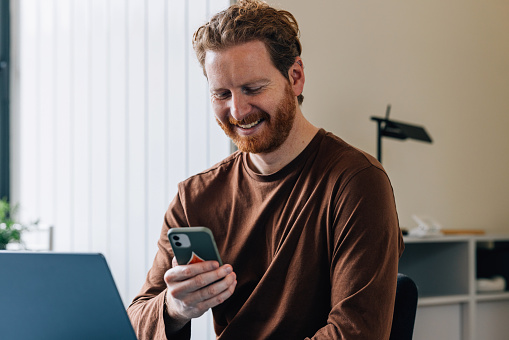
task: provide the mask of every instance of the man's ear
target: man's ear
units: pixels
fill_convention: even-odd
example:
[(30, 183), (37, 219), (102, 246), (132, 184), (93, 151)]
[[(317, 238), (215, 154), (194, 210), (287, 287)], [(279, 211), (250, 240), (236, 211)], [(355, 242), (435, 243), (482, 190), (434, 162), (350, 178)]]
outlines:
[(302, 61), (301, 57), (297, 56), (293, 65), (290, 67), (289, 72), (289, 80), (295, 95), (296, 96), (300, 95), (303, 91), (305, 80), (303, 61)]

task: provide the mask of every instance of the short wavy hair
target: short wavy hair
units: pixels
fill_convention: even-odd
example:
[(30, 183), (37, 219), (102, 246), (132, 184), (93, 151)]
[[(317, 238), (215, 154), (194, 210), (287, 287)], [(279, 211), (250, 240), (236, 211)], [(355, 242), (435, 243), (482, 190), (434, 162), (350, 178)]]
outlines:
[[(197, 57), (204, 71), (205, 56), (208, 50), (216, 51), (221, 50), (240, 44), (256, 40), (264, 42), (274, 65), (285, 78), (289, 79), (288, 71), (295, 62), (295, 58), (301, 55), (302, 48), (299, 38), (300, 34), (297, 22), (294, 16), (288, 11), (275, 9), (264, 2), (256, 0), (241, 0), (213, 16), (209, 22), (198, 28), (193, 37), (193, 47)], [(304, 101), (301, 93), (298, 97), (299, 106)]]

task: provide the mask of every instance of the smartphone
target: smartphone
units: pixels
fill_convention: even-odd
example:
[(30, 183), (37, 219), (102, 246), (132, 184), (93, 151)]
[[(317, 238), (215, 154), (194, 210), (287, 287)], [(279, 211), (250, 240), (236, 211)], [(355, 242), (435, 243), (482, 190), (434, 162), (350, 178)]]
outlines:
[(168, 231), (168, 237), (174, 254), (179, 265), (191, 264), (211, 260), (218, 261), (221, 266), (223, 264), (220, 257), (212, 232), (207, 227), (184, 227), (180, 228), (173, 228)]

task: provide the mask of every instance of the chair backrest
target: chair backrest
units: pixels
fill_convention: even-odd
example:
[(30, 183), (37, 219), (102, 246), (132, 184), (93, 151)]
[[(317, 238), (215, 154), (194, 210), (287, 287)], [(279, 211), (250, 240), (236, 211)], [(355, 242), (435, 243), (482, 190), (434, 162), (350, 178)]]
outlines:
[(418, 290), (416, 285), (411, 278), (403, 274), (399, 273), (397, 279), (397, 287), (396, 296), (393, 319), (390, 337), (390, 340), (410, 340), (412, 339), (416, 313), (418, 297)]

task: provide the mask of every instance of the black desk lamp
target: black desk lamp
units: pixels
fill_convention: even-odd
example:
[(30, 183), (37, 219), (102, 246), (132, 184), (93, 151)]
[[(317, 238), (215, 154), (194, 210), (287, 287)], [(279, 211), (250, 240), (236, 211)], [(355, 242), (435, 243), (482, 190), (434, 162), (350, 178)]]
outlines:
[(384, 136), (402, 140), (404, 140), (408, 138), (422, 141), (432, 143), (432, 141), (424, 127), (398, 122), (393, 120), (389, 120), (389, 116), (391, 108), (390, 103), (387, 107), (386, 116), (385, 118), (371, 117), (371, 119), (377, 121), (378, 125), (377, 134), (377, 158), (379, 162), (381, 162), (382, 144), (382, 137)]

